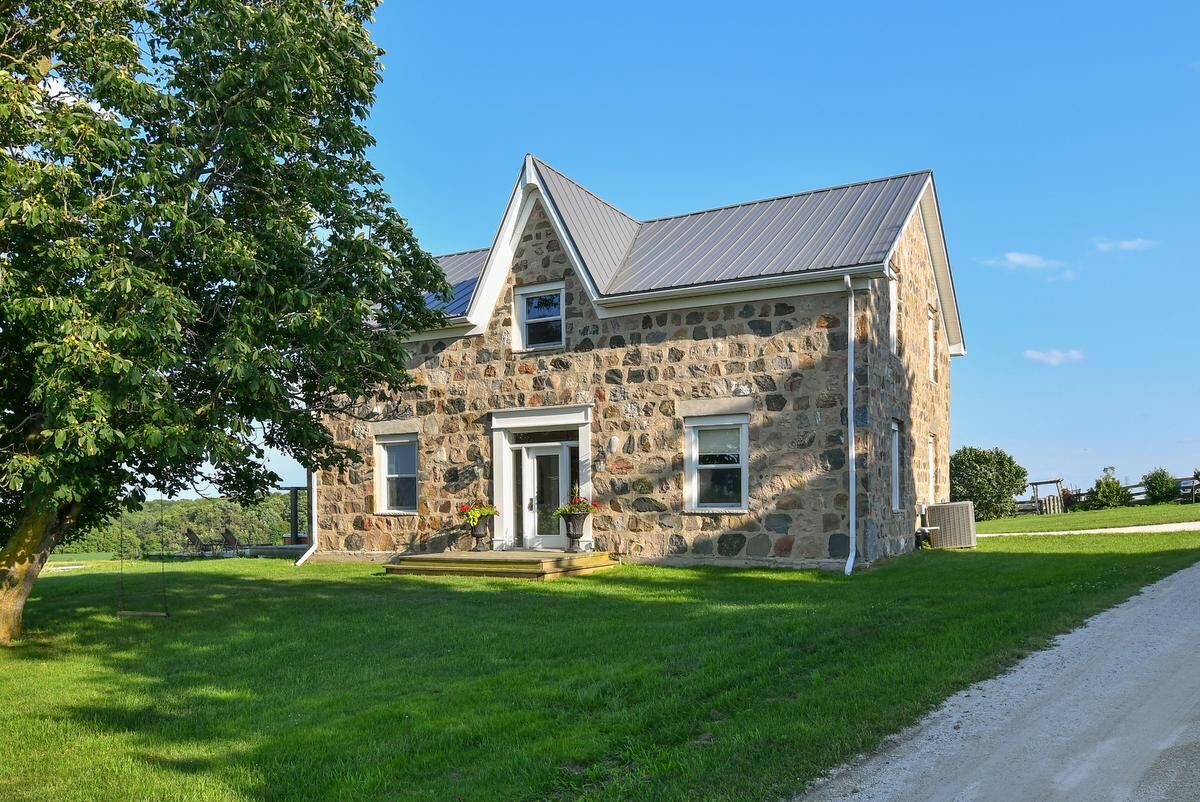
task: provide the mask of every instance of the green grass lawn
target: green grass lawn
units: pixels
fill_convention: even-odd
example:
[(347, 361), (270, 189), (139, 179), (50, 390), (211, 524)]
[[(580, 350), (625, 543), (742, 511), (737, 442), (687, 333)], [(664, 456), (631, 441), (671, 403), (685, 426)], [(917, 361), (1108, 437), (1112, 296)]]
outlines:
[(979, 522), (976, 529), (980, 533), (1004, 533), (1078, 530), (1158, 524), (1200, 521), (1200, 504), (1169, 503), (1165, 504), (1117, 508), (1105, 510), (1081, 511), (1052, 515), (1026, 515), (1010, 518)]
[[(169, 563), (171, 619), (117, 619), (113, 614), (119, 575), (103, 563), (43, 577), (27, 610), (28, 640), (0, 654), (0, 687), (4, 724), (0, 747), (0, 800), (540, 799), (773, 800), (795, 792), (826, 768), (878, 743), (960, 688), (988, 676), (1143, 586), (1200, 559), (1200, 532), (1156, 535), (993, 539), (973, 552), (921, 552), (854, 576), (778, 570), (624, 566), (608, 572), (542, 584), (513, 580), (385, 576), (375, 565), (294, 566), (278, 560), (215, 560)], [(157, 603), (158, 564), (126, 567), (127, 598), (150, 609)]]
[(113, 560), (116, 556), (110, 552), (79, 552), (77, 553), (58, 553), (52, 554), (49, 558), (49, 562), (63, 562), (63, 563), (100, 561)]

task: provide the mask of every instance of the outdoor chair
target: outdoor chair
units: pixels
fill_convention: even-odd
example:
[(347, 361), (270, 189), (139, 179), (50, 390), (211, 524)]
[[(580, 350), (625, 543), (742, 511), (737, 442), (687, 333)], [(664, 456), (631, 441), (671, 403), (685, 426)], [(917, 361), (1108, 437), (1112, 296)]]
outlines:
[(222, 532), (223, 541), (222, 545), (224, 549), (238, 553), (256, 547), (273, 545), (269, 542), (265, 543), (256, 543), (249, 541), (243, 541), (239, 540), (230, 527), (226, 527)]
[(203, 555), (212, 553), (222, 545), (220, 541), (204, 541), (199, 538), (191, 527), (184, 529), (184, 535), (193, 552)]
[(239, 542), (231, 529), (227, 527), (222, 530), (223, 545), (226, 550), (232, 551), (236, 554), (241, 550), (249, 547), (251, 544)]

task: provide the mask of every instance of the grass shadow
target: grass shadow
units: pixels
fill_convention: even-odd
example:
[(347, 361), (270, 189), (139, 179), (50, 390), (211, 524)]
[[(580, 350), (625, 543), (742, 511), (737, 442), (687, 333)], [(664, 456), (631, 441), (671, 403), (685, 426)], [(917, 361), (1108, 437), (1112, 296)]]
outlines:
[[(114, 575), (98, 569), (52, 576), (40, 582), (29, 608), (29, 639), (3, 656), (0, 690), (24, 698), (14, 726), (66, 799), (165, 797), (180, 799), (608, 799), (769, 798), (794, 793), (821, 770), (874, 744), (959, 688), (995, 672), (1085, 617), (1197, 559), (1200, 534), (1136, 540), (1007, 538), (973, 553), (922, 552), (854, 577), (783, 570), (625, 566), (605, 573), (542, 584), (517, 580), (383, 576), (372, 566), (319, 565), (301, 569), (266, 559), (170, 566), (170, 620), (117, 619), (113, 614)], [(37, 778), (19, 769), (0, 782), (0, 796), (15, 798)], [(151, 582), (155, 565), (127, 572), (127, 582)], [(16, 750), (0, 745), (0, 758), (15, 765)]]

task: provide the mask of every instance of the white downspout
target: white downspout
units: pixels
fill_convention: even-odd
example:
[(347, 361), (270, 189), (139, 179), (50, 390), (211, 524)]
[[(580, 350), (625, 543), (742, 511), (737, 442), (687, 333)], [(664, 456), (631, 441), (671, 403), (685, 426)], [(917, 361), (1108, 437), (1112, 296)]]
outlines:
[(848, 294), (847, 323), (848, 337), (847, 402), (849, 471), (849, 549), (844, 571), (847, 576), (851, 575), (855, 563), (857, 534), (857, 498), (855, 408), (855, 354), (856, 326), (854, 290), (850, 275), (845, 275), (845, 284)]
[(310, 542), (309, 547), (304, 554), (299, 557), (295, 564), (297, 566), (303, 565), (306, 561), (315, 551), (317, 547), (317, 502), (316, 497), (318, 480), (316, 474), (311, 470), (307, 472), (308, 484), (309, 519), (309, 536)]

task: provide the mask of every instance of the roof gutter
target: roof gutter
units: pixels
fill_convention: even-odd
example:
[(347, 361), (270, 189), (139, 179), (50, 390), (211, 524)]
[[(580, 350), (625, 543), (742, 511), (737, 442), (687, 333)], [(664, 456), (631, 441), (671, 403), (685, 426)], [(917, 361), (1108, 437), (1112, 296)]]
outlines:
[(848, 342), (846, 387), (847, 391), (847, 416), (849, 467), (849, 490), (848, 494), (849, 518), (849, 536), (848, 553), (844, 571), (846, 576), (850, 576), (854, 567), (857, 548), (857, 463), (855, 381), (855, 350), (856, 338), (855, 291), (850, 276), (845, 275), (845, 286), (847, 293), (847, 318)]
[(597, 303), (606, 307), (645, 303), (657, 300), (684, 297), (698, 297), (706, 295), (721, 294), (751, 289), (803, 284), (821, 281), (836, 280), (840, 275), (848, 279), (852, 277), (879, 275), (887, 271), (886, 261), (851, 267), (817, 271), (809, 273), (791, 273), (687, 286), (645, 291), (636, 291), (598, 298)]
[[(889, 275), (886, 261), (845, 268), (816, 271), (806, 274), (791, 273), (720, 282), (703, 285), (695, 285), (647, 291), (637, 291), (611, 296), (602, 296), (592, 299), (596, 305), (606, 310), (663, 301), (721, 295), (738, 292), (828, 282), (832, 284), (842, 277), (846, 279)], [(448, 325), (442, 328), (413, 334), (408, 338), (411, 342), (465, 336), (479, 332), (478, 327), (471, 322), (468, 315), (458, 315), (447, 319)]]

